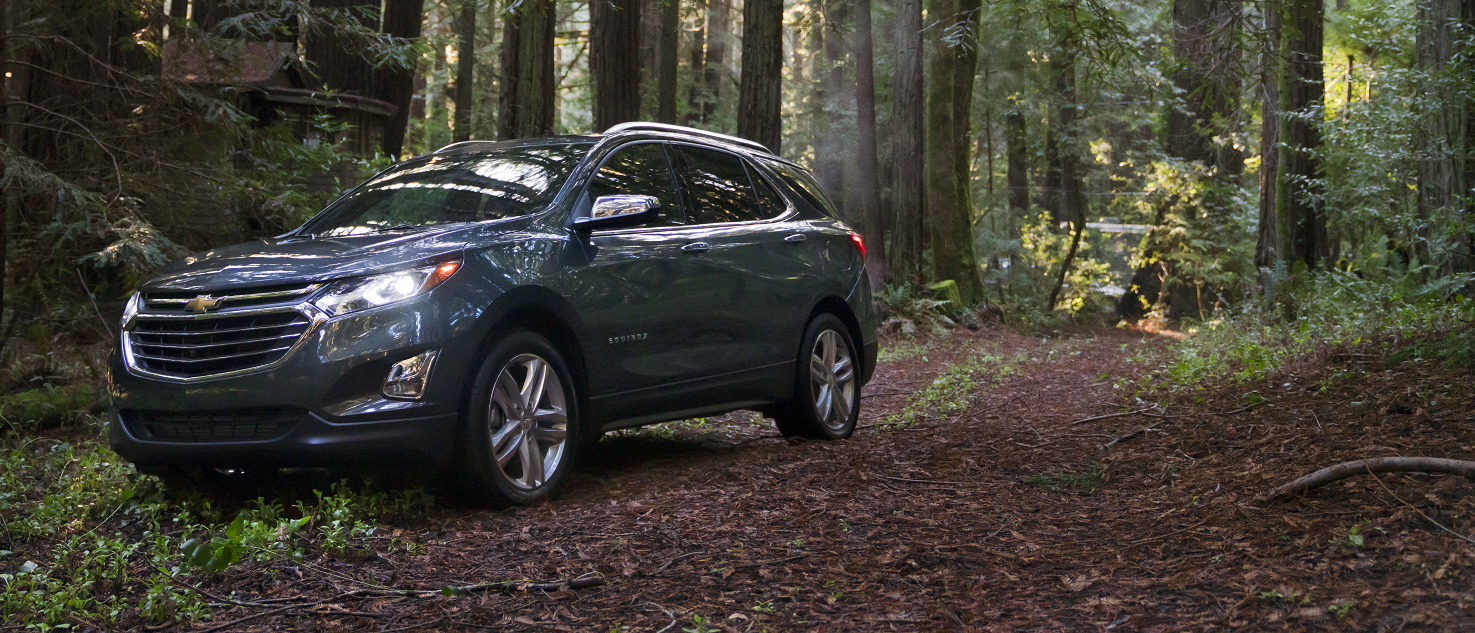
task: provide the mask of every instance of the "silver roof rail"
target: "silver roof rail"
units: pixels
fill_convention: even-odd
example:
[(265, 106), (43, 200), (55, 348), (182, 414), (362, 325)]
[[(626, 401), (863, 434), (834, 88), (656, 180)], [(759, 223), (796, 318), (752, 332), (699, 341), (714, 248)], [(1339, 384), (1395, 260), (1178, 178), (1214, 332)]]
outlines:
[(635, 131), (655, 131), (679, 133), (709, 138), (737, 145), (767, 154), (772, 154), (771, 150), (754, 141), (737, 137), (690, 127), (650, 122), (627, 122), (614, 125), (604, 131), (605, 136), (622, 132)]

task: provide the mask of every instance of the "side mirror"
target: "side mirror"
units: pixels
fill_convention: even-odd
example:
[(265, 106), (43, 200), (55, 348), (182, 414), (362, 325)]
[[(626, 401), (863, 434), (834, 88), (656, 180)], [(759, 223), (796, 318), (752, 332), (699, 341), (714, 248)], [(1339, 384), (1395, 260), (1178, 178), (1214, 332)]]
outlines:
[(574, 220), (574, 229), (584, 231), (607, 228), (617, 228), (637, 225), (648, 220), (660, 205), (656, 197), (644, 195), (608, 195), (597, 198), (593, 203), (588, 217), (581, 217)]

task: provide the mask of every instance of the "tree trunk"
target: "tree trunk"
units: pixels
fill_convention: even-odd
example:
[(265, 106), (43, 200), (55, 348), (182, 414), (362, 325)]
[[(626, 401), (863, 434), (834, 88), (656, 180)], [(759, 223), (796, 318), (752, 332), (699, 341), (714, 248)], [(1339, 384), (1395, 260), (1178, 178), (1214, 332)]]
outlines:
[(708, 11), (707, 16), (706, 50), (702, 75), (704, 97), (701, 110), (701, 122), (708, 125), (714, 122), (716, 110), (720, 102), (728, 37), (731, 31), (730, 0), (709, 0), (707, 4)]
[(706, 63), (706, 38), (705, 34), (710, 17), (707, 12), (708, 0), (695, 0), (696, 14), (703, 16), (702, 26), (694, 30), (692, 38), (692, 46), (690, 56), (690, 63), (691, 81), (688, 93), (688, 109), (684, 120), (688, 126), (702, 122), (703, 103), (706, 99), (703, 88), (704, 71)]
[(737, 135), (760, 143), (776, 154), (780, 151), (781, 135), (781, 93), (783, 52), (782, 31), (783, 0), (746, 0), (744, 15)]
[[(1417, 171), (1418, 186), (1417, 209), (1425, 229), (1420, 244), (1437, 244), (1447, 239), (1442, 235), (1471, 201), (1471, 189), (1475, 184), (1471, 179), (1472, 147), (1469, 115), (1475, 102), (1469, 95), (1468, 82), (1450, 82), (1450, 77), (1471, 72), (1469, 57), (1475, 50), (1462, 51), (1461, 37), (1468, 37), (1475, 25), (1475, 3), (1458, 0), (1421, 0), (1417, 5), (1416, 63), (1433, 78), (1428, 96), (1440, 105), (1420, 131)], [(1425, 263), (1437, 265), (1439, 275), (1470, 269), (1472, 263), (1468, 254), (1453, 256), (1459, 260), (1434, 261), (1434, 251), (1424, 246), (1418, 254)], [(1451, 69), (1450, 65), (1462, 54), (1467, 56), (1463, 68)]]
[(848, 146), (850, 126), (846, 115), (854, 86), (845, 81), (845, 71), (847, 67), (847, 44), (844, 38), (850, 17), (850, 0), (823, 0), (823, 24), (816, 21), (815, 36), (822, 53), (815, 61), (816, 78), (819, 82), (819, 90), (815, 93), (814, 105), (820, 114), (814, 117), (815, 132), (814, 149), (814, 171), (822, 186), (833, 195), (848, 202), (841, 205), (842, 219), (853, 226), (860, 224), (849, 201), (846, 174), (848, 159), (853, 153)]
[(453, 142), (461, 142), (470, 140), (473, 103), (476, 19), (477, 0), (462, 0), (461, 12), (455, 26), (458, 36), (458, 56), (455, 91), (455, 106)]
[(552, 0), (527, 0), (505, 19), (501, 57), (502, 83), (499, 92), (498, 138), (502, 140), (546, 136), (553, 134), (554, 112), (554, 73), (553, 50), (556, 16)]
[(1280, 123), (1280, 76), (1285, 71), (1281, 45), (1281, 8), (1279, 0), (1268, 0), (1263, 9), (1262, 24), (1264, 41), (1261, 56), (1260, 86), (1262, 105), (1262, 119), (1260, 153), (1261, 163), (1258, 177), (1260, 189), (1258, 236), (1254, 263), (1257, 267), (1268, 268), (1281, 259), (1285, 251), (1279, 237), (1284, 234), (1277, 212), (1277, 193), (1279, 178), (1278, 146)]
[[(397, 109), (395, 113), (386, 123), (381, 144), (384, 155), (398, 158), (402, 152), (412, 102), (415, 92), (415, 68), (396, 68), (382, 67), (374, 70), (375, 97), (395, 105)], [(417, 38), (421, 36), (425, 0), (390, 0), (386, 3), (382, 21), (384, 33), (398, 37)]]
[(1030, 206), (1029, 187), (1028, 158), (1026, 140), (1027, 129), (1024, 114), (1016, 109), (1007, 116), (1005, 135), (1007, 168), (1006, 178), (1009, 195), (1009, 206), (1021, 215), (1027, 212)]
[(893, 92), (893, 199), (892, 268), (894, 276), (906, 282), (918, 282), (923, 272), (922, 252), (926, 223), (926, 200), (924, 196), (923, 180), (926, 169), (924, 150), (924, 113), (922, 51), (922, 0), (898, 0), (896, 23), (896, 47)]
[(1174, 83), (1184, 97), (1183, 106), (1169, 108), (1166, 144), (1169, 155), (1218, 167), (1223, 174), (1239, 174), (1243, 167), (1243, 156), (1229, 143), (1216, 144), (1215, 137), (1225, 138), (1233, 131), (1229, 126), (1238, 107), (1239, 81), (1239, 54), (1234, 38), (1241, 15), (1241, 3), (1235, 0), (1175, 0), (1173, 8), (1173, 47), (1176, 66), (1171, 74)]
[(656, 51), (657, 65), (657, 121), (670, 124), (676, 123), (678, 53), (680, 28), (679, 0), (660, 0), (660, 34)]
[(590, 66), (593, 83), (593, 119), (595, 131), (602, 132), (615, 124), (639, 120), (640, 92), (639, 46), (640, 34), (639, 9), (637, 0), (597, 0), (591, 3)]
[(876, 134), (875, 94), (871, 6), (871, 0), (855, 0), (856, 34), (855, 54), (857, 109), (857, 142), (854, 186), (859, 207), (857, 214), (863, 219), (861, 228), (868, 250), (866, 266), (873, 289), (879, 289), (888, 280), (887, 253), (885, 246), (885, 219), (881, 212), (878, 184), (878, 154)]
[(1057, 223), (1073, 223), (1084, 222), (1084, 203), (1079, 184), (1080, 174), (1079, 161), (1073, 136), (1078, 133), (1075, 124), (1077, 109), (1075, 54), (1078, 44), (1073, 38), (1062, 37), (1057, 43), (1050, 62), (1055, 85), (1055, 96), (1060, 100), (1057, 115), (1047, 138), (1046, 157), (1049, 168), (1046, 175), (1045, 207), (1051, 211), (1053, 221)]
[(1285, 253), (1290, 262), (1300, 262), (1309, 268), (1315, 268), (1333, 258), (1324, 215), (1314, 199), (1322, 173), (1319, 161), (1314, 154), (1321, 146), (1319, 123), (1312, 120), (1320, 118), (1323, 95), (1323, 75), (1321, 61), (1323, 41), (1323, 5), (1321, 0), (1286, 0), (1286, 7), (1291, 23), (1283, 31), (1287, 64), (1281, 87), (1282, 112), (1286, 114), (1281, 120), (1279, 165), (1281, 169), (1277, 194), (1277, 213), (1288, 233), (1281, 239), (1287, 246)]
[[(335, 31), (315, 32), (307, 34), (305, 54), (315, 88), (369, 97), (372, 69), (367, 59), (362, 56), (349, 52)], [(353, 17), (362, 22), (367, 20), (371, 12), (379, 10), (380, 2), (372, 0), (314, 0), (315, 8), (336, 9), (348, 9)], [(199, 6), (195, 8), (197, 23), (200, 18)]]
[[(963, 185), (966, 181), (968, 136), (966, 132), (968, 108), (960, 108), (959, 103), (971, 103), (971, 90), (974, 67), (963, 68), (970, 57), (966, 49), (976, 45), (975, 36), (976, 11), (956, 0), (930, 0), (928, 14), (939, 20), (938, 27), (947, 33), (961, 34), (959, 40), (935, 39), (926, 107), (927, 160), (926, 201), (930, 225), (934, 279), (955, 279), (964, 306), (972, 306), (978, 299), (981, 288), (972, 243), (971, 220)], [(958, 95), (966, 89), (967, 97)]]
[[(11, 151), (19, 151), (10, 133), (10, 114), (9, 110), (12, 76), (9, 34), (9, 0), (0, 0), (0, 140), (4, 141)], [(8, 251), (9, 233), (8, 228), (13, 200), (9, 185), (8, 167), (0, 160), (0, 184), (0, 201), (0, 322), (3, 322), (5, 307), (5, 288), (8, 277)], [(0, 339), (0, 347), (4, 346), (4, 341)]]

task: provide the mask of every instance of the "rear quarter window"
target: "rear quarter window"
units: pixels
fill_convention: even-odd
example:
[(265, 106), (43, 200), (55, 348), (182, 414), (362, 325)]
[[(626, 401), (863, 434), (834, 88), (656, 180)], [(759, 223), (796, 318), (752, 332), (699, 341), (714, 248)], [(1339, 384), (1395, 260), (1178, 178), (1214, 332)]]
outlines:
[(788, 187), (796, 192), (813, 207), (831, 218), (839, 218), (838, 211), (810, 172), (790, 164), (769, 161), (768, 166), (775, 171)]

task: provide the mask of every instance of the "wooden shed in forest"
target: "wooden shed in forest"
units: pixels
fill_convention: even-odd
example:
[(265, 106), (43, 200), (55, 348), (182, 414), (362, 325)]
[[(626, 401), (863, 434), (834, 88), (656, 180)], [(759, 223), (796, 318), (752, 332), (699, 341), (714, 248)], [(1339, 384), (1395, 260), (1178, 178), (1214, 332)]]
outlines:
[[(391, 103), (359, 95), (327, 92), (311, 89), (297, 58), (293, 42), (221, 40), (176, 40), (165, 41), (162, 52), (162, 76), (182, 82), (239, 89), (240, 95), (239, 108), (254, 117), (261, 127), (285, 125), (306, 145), (315, 147), (323, 143), (337, 144), (342, 150), (360, 156), (372, 156), (381, 149), (385, 131), (399, 108)], [(328, 113), (335, 121), (349, 125), (346, 130), (334, 132), (313, 124), (314, 116)]]

